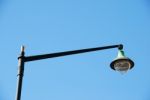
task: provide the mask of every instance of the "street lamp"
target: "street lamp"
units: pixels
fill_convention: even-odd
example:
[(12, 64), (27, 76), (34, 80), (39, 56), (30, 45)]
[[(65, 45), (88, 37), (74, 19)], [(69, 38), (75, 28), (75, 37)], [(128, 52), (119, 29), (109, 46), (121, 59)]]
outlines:
[(133, 68), (134, 64), (134, 62), (132, 60), (125, 56), (124, 51), (121, 49), (119, 49), (117, 58), (113, 61), (111, 62), (110, 66), (112, 69), (120, 72), (123, 73), (127, 72), (128, 70)]
[(117, 58), (110, 64), (111, 68), (118, 71), (127, 71), (132, 68), (133, 68), (134, 64), (134, 62), (130, 59), (126, 57), (125, 56), (123, 50), (123, 45), (121, 44), (117, 45), (106, 46), (100, 47), (90, 48), (77, 50), (69, 51), (55, 53), (45, 54), (39, 55), (29, 56), (25, 56), (25, 48), (23, 45), (21, 48), (21, 53), (19, 57), (18, 58), (18, 73), (17, 77), (18, 76), (17, 86), (16, 99), (14, 100), (21, 100), (21, 96), (22, 84), (24, 72), (24, 66), (25, 62), (40, 60), (44, 59), (53, 58), (64, 56), (78, 54), (83, 53), (96, 51), (103, 50), (107, 49), (118, 48), (119, 51), (118, 54)]

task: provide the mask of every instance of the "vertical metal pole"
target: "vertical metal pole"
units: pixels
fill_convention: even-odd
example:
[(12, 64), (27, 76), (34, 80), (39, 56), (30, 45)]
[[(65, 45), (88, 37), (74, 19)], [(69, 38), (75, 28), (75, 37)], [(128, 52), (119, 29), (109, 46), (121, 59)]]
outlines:
[(21, 100), (21, 95), (22, 85), (24, 70), (24, 62), (25, 64), (24, 59), (24, 54), (25, 56), (24, 49), (25, 49), (23, 45), (21, 48), (21, 53), (18, 59), (18, 69), (17, 82), (17, 86), (16, 95), (16, 99), (14, 100)]

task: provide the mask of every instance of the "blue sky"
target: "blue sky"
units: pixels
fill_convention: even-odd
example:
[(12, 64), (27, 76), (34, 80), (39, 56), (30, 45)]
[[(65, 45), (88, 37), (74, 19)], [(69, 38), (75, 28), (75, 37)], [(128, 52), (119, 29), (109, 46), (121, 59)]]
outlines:
[(135, 64), (134, 68), (124, 75), (122, 75), (118, 72), (111, 70), (109, 66), (110, 62), (117, 56), (117, 49), (106, 50), (102, 51), (83, 54), (52, 59), (43, 60), (35, 62), (26, 63), (22, 94), (22, 100), (149, 100), (150, 86), (150, 74), (149, 53), (150, 49), (149, 45), (150, 41), (150, 0), (0, 0), (0, 52), (1, 57), (0, 68), (0, 100), (11, 100), (15, 99), (17, 75), (17, 67), (18, 63), (17, 58), (19, 54), (21, 45), (26, 45), (26, 55), (32, 55), (78, 49), (102, 46), (116, 44), (124, 43), (124, 49), (127, 56), (134, 60)]

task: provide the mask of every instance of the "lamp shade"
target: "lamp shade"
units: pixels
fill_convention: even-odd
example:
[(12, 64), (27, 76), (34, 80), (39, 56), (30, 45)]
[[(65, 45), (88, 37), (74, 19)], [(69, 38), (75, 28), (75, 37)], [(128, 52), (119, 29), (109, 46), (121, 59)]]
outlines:
[(132, 60), (125, 56), (124, 51), (123, 50), (119, 50), (118, 53), (118, 54), (117, 58), (113, 61), (111, 62), (110, 67), (114, 70), (121, 72), (126, 72), (130, 69), (133, 68), (134, 64), (134, 62)]

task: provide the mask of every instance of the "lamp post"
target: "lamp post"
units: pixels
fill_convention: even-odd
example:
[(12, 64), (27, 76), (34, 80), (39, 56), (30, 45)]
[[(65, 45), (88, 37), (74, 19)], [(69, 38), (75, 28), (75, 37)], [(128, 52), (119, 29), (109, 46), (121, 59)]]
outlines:
[(25, 62), (40, 60), (45, 59), (58, 57), (77, 54), (83, 53), (96, 51), (103, 50), (107, 49), (118, 48), (119, 51), (118, 56), (110, 65), (112, 69), (119, 71), (126, 71), (132, 68), (133, 68), (134, 64), (134, 62), (130, 59), (126, 57), (125, 56), (123, 50), (123, 45), (121, 44), (118, 45), (114, 45), (99, 47), (91, 48), (76, 50), (70, 51), (60, 52), (47, 54), (37, 55), (29, 56), (25, 56), (25, 48), (23, 45), (21, 48), (21, 53), (19, 57), (18, 58), (18, 75), (17, 84), (16, 99), (14, 100), (21, 100), (21, 94), (22, 86), (24, 71), (24, 66)]

